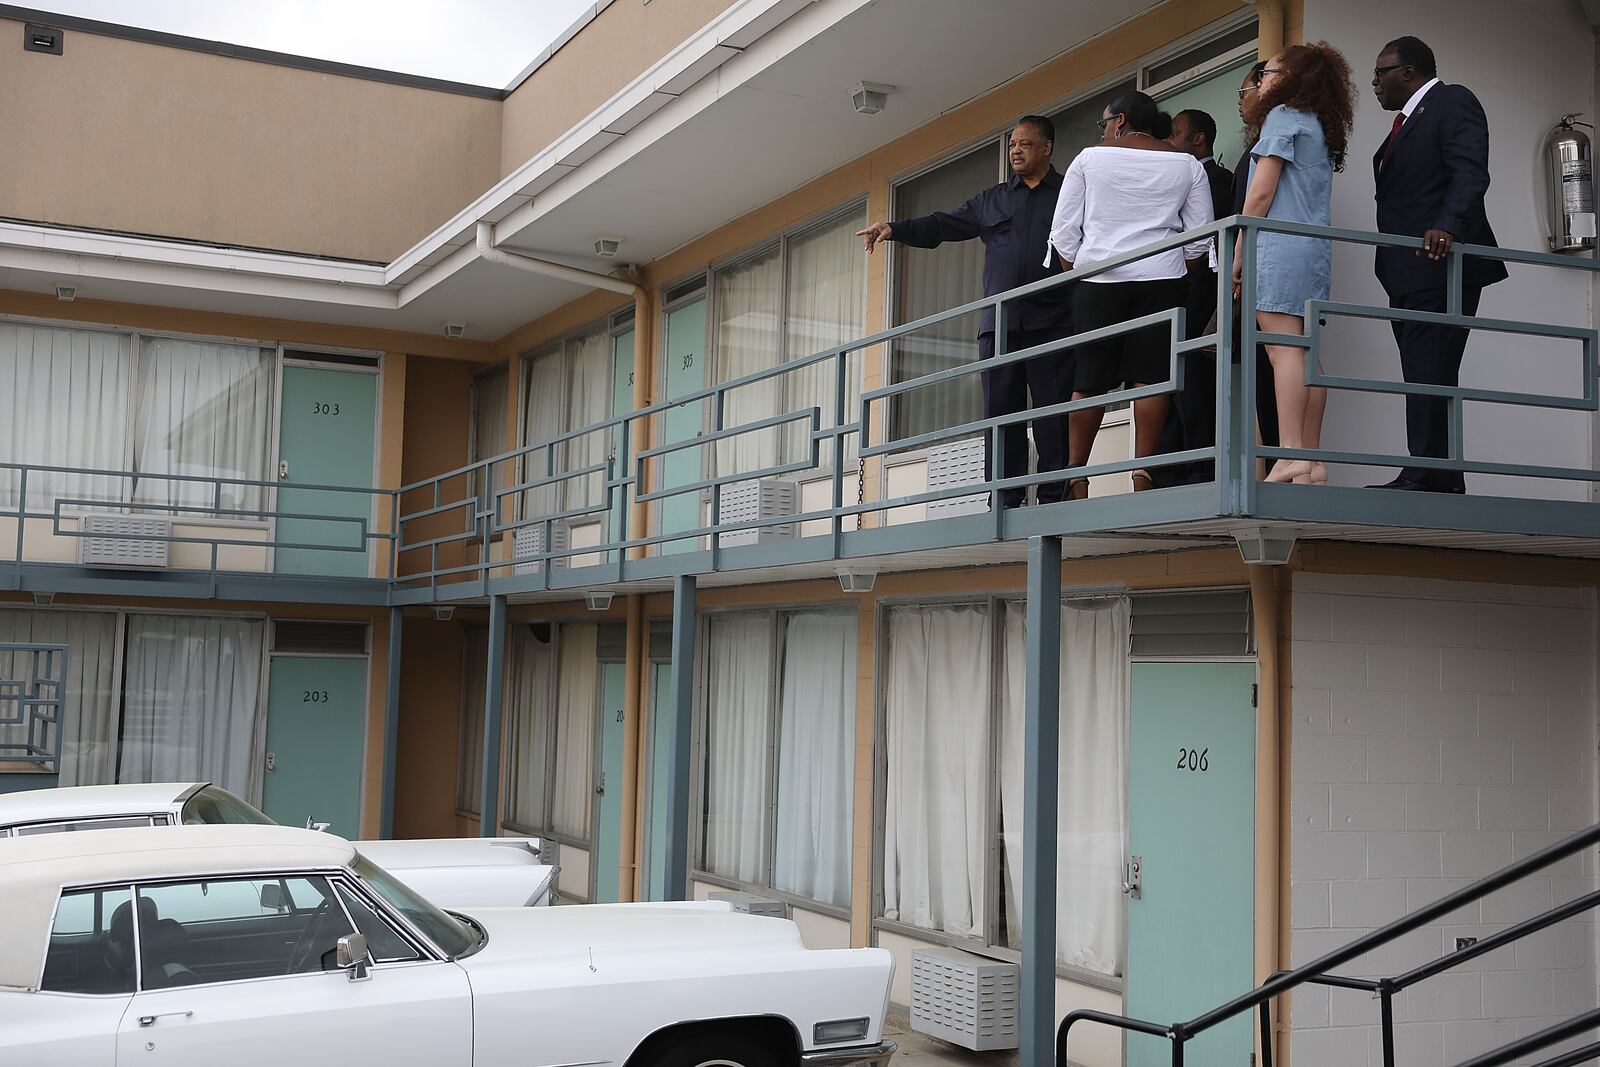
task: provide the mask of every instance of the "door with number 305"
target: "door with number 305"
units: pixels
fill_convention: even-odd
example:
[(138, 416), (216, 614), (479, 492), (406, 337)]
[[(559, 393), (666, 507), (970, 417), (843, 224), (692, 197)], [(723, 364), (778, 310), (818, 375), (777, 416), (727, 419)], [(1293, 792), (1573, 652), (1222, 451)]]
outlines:
[[(1131, 1017), (1166, 1022), (1187, 1021), (1254, 986), (1254, 840), (1256, 724), (1252, 696), (1257, 671), (1254, 662), (1137, 662), (1131, 667), (1128, 943), (1125, 1008)], [(1210, 1030), (1185, 1045), (1185, 1062), (1232, 1067), (1248, 1067), (1254, 1045), (1248, 1012)], [(1131, 1033), (1127, 1038), (1126, 1067), (1155, 1067), (1172, 1063), (1169, 1040)]]

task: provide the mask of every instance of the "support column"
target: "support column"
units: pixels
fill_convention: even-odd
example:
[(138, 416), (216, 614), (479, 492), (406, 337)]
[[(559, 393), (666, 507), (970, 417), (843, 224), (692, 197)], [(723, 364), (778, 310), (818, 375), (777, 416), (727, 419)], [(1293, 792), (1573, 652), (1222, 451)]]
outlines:
[(648, 650), (643, 611), (643, 595), (635, 594), (627, 597), (623, 741), (619, 851), (616, 858), (619, 865), (619, 901), (637, 902), (638, 842), (639, 751), (643, 740), (641, 732), (643, 697), (641, 654), (646, 658)]
[(1027, 572), (1023, 813), (1023, 869), (1020, 897), (1020, 919), (1023, 938), (1020, 1010), (1020, 1067), (1049, 1067), (1054, 1063), (1056, 902), (1059, 758), (1060, 627), (1061, 623), (1061, 539), (1053, 536), (1035, 536), (1029, 542)]
[(486, 675), (484, 697), (484, 715), (480, 817), (480, 835), (484, 837), (498, 837), (499, 792), (501, 773), (501, 728), (504, 687), (504, 663), (507, 626), (507, 598), (503, 595), (490, 596)]
[(694, 684), (696, 617), (695, 605), (697, 581), (694, 575), (680, 575), (675, 579), (672, 624), (672, 697), (668, 713), (673, 716), (670, 737), (669, 777), (665, 794), (670, 819), (665, 861), (665, 892), (667, 899), (687, 899), (689, 862), (689, 803), (691, 766), (690, 755)]
[(401, 660), (403, 637), (403, 608), (391, 607), (389, 613), (388, 642), (386, 672), (385, 712), (383, 738), (379, 838), (386, 839), (393, 838), (400, 700)]

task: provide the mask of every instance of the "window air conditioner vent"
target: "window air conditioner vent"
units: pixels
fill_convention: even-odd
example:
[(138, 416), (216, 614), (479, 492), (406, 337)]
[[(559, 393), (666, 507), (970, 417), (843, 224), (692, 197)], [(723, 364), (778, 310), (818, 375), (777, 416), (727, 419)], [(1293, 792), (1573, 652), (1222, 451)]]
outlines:
[[(784, 479), (753, 479), (720, 486), (719, 525), (790, 516), (796, 512), (796, 482)], [(795, 537), (795, 523), (782, 523), (719, 534), (721, 547), (758, 544)]]
[(954, 949), (932, 948), (915, 952), (912, 965), (912, 992), (909, 1010), (911, 1029), (975, 1051), (1018, 1048), (1019, 967), (1010, 963), (987, 959)]
[(126, 567), (146, 567), (163, 568), (169, 565), (169, 539), (172, 535), (172, 521), (166, 518), (115, 513), (101, 514), (84, 514), (80, 521), (77, 549), (78, 563)]
[[(540, 523), (516, 529), (513, 540), (513, 555), (515, 559), (527, 559), (547, 552), (564, 552), (570, 547), (570, 527), (565, 521), (554, 521), (549, 524), (552, 544), (547, 550), (545, 546), (546, 524)], [(514, 564), (514, 573), (520, 575), (541, 573), (545, 564), (541, 559)], [(559, 557), (552, 560), (553, 569), (567, 569), (569, 557)]]
[(285, 653), (365, 655), (368, 651), (368, 626), (364, 623), (324, 621), (280, 620), (273, 624), (273, 652)]
[(789, 917), (788, 905), (783, 901), (742, 892), (732, 891), (713, 891), (708, 894), (708, 899), (730, 902), (733, 912), (784, 919)]
[[(929, 450), (927, 462), (927, 482), (929, 492), (964, 485), (982, 483), (985, 479), (985, 446), (982, 437), (938, 444)], [(989, 494), (981, 493), (928, 502), (925, 513), (929, 520), (987, 512), (989, 508)]]

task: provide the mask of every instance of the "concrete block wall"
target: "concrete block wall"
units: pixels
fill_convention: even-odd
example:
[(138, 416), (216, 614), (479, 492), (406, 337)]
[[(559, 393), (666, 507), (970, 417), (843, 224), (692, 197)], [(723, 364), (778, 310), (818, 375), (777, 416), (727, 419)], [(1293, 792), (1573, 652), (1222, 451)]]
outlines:
[[(1295, 573), (1292, 609), (1291, 915), (1293, 964), (1302, 964), (1597, 820), (1596, 699), (1596, 610), (1593, 591), (1397, 578)], [(1397, 1061), (1412, 1067), (1451, 1065), (1597, 1005), (1596, 920), (1592, 912), (1417, 985), (1396, 1001)], [(1351, 963), (1342, 973), (1370, 977), (1394, 975), (1454, 949), (1456, 937), (1482, 937), (1596, 887), (1594, 855), (1581, 855)], [(1362, 1067), (1381, 1064), (1377, 1002), (1360, 993), (1304, 988), (1293, 995), (1291, 1051), (1293, 1067)]]

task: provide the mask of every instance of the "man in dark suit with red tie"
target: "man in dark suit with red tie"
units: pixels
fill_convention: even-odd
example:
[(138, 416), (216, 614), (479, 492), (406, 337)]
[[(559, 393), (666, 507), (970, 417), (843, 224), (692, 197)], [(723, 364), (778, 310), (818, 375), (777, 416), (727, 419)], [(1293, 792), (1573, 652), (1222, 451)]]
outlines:
[[(1407, 36), (1391, 41), (1377, 57), (1371, 85), (1384, 109), (1397, 112), (1390, 132), (1374, 156), (1378, 229), (1383, 233), (1423, 238), (1423, 249), (1378, 247), (1375, 270), (1393, 308), (1433, 312), (1446, 312), (1446, 267), (1450, 246), (1456, 242), (1490, 246), (1497, 244), (1485, 212), (1484, 197), (1489, 184), (1487, 123), (1483, 107), (1468, 88), (1439, 81), (1433, 51), (1418, 38)], [(1407, 383), (1456, 386), (1469, 331), (1463, 328), (1413, 322), (1392, 323)], [(1444, 458), (1449, 455), (1449, 397), (1406, 396), (1408, 450), (1412, 456)], [(1447, 493), (1464, 493), (1463, 473), (1407, 467), (1380, 488)], [(1508, 276), (1501, 262), (1468, 257), (1463, 264), (1461, 313), (1475, 316), (1483, 288)]]

